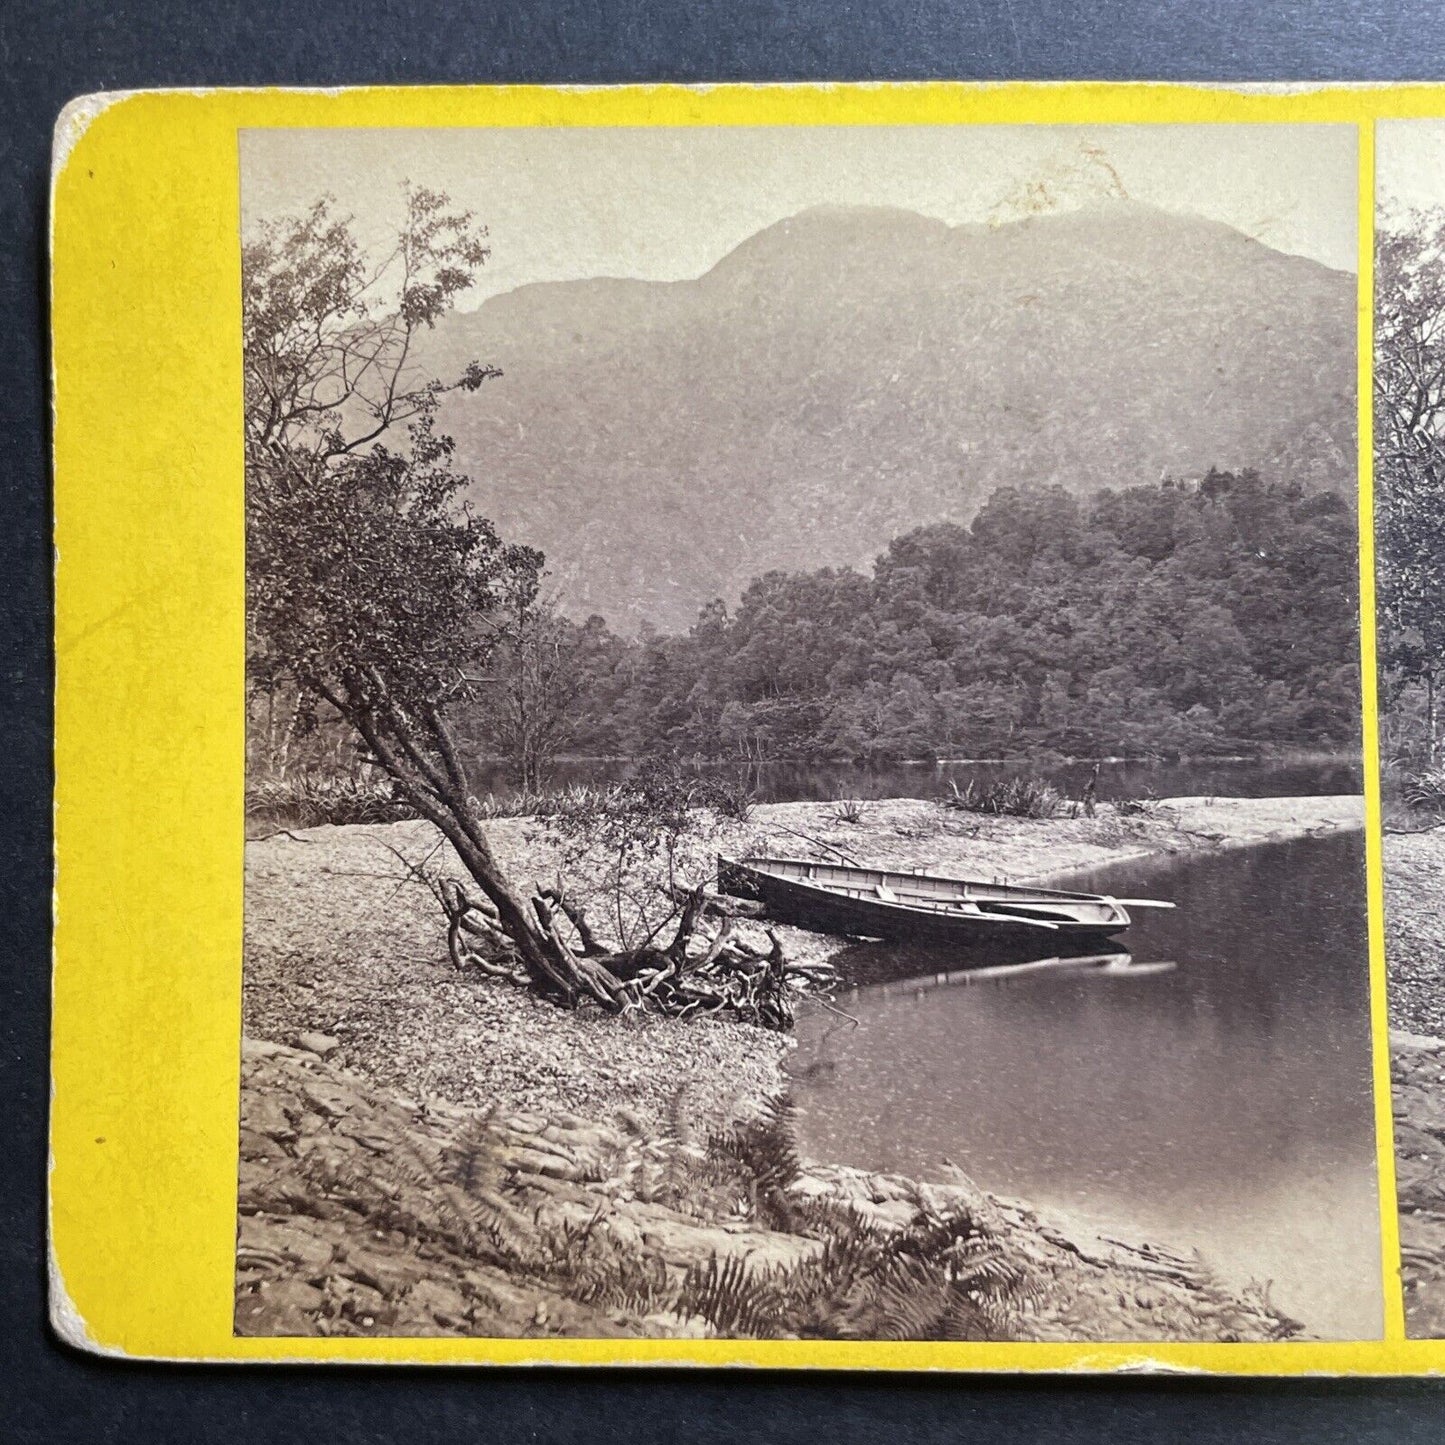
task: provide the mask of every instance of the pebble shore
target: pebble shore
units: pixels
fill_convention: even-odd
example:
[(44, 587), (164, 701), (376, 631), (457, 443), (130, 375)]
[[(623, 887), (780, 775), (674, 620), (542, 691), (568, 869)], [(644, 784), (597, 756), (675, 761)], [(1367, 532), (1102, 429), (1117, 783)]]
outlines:
[(1445, 1339), (1445, 1039), (1397, 1033), (1391, 1033), (1392, 1093), (1396, 1158), (1396, 1187), (1399, 1212), (1402, 1278), (1408, 1335), (1414, 1338)]
[(1391, 1063), (1402, 1274), (1408, 1335), (1415, 1338), (1445, 1338), (1445, 922), (1440, 905), (1445, 895), (1445, 830), (1387, 835), (1384, 840), (1387, 990), (1391, 1027)]

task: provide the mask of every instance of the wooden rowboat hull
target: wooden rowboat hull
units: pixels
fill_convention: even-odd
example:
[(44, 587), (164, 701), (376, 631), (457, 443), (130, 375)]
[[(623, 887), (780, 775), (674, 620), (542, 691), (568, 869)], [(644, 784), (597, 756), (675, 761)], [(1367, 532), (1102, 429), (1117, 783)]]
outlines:
[(881, 870), (790, 860), (752, 859), (734, 861), (718, 857), (718, 886), (721, 893), (762, 902), (773, 918), (819, 932), (880, 939), (941, 941), (978, 947), (1050, 948), (1106, 938), (1129, 927), (1129, 914), (1112, 900), (1054, 890), (1021, 888)]

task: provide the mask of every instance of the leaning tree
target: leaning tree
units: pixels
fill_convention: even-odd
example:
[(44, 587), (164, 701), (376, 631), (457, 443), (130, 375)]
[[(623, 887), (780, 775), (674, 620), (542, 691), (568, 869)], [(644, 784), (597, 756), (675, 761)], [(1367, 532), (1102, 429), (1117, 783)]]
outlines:
[[(407, 805), (441, 831), (482, 893), (478, 903), (453, 886), (445, 892), (454, 945), (463, 931), (505, 943), (533, 984), (562, 1003), (590, 996), (614, 1010), (649, 1000), (672, 999), (677, 1012), (694, 1009), (698, 996), (730, 1002), (780, 997), (786, 986), (780, 951), (764, 956), (727, 937), (727, 921), (699, 959), (688, 952), (705, 910), (701, 892), (679, 902), (681, 920), (669, 945), (607, 950), (560, 887), (521, 895), (493, 851), (458, 749), (453, 721), (505, 667), (515, 619), (551, 621), (539, 594), (542, 556), (505, 540), (464, 501), (468, 479), (452, 468), (453, 441), (436, 428), (438, 406), (449, 392), (475, 391), (501, 373), (475, 362), (448, 379), (418, 371), (414, 344), (454, 306), (488, 256), (484, 230), (437, 192), (406, 187), (404, 218), (392, 246), (380, 255), (365, 250), (325, 200), (302, 216), (263, 224), (244, 243), (243, 266), (249, 684), (259, 691), (286, 689), (304, 722), (326, 704), (356, 735)], [(560, 694), (549, 679), (546, 702), (552, 712)], [(538, 679), (527, 674), (529, 706)]]
[(243, 260), (249, 674), (254, 686), (294, 688), (304, 715), (327, 703), (356, 733), (407, 804), (446, 835), (533, 983), (564, 1002), (588, 993), (616, 1008), (624, 987), (610, 971), (567, 946), (544, 899), (525, 900), (507, 876), (488, 841), (454, 738), (449, 714), (476, 691), (488, 649), (486, 620), (502, 598), (536, 592), (543, 558), (531, 549), (507, 543), (463, 501), (467, 479), (451, 468), (453, 442), (435, 426), (438, 404), (449, 391), (474, 391), (501, 373), (474, 362), (449, 379), (426, 377), (416, 370), (415, 344), (472, 284), (488, 253), (484, 231), (439, 193), (407, 186), (404, 218), (392, 246), (380, 255), (368, 253), (325, 200), (300, 217), (264, 224), (245, 241)]

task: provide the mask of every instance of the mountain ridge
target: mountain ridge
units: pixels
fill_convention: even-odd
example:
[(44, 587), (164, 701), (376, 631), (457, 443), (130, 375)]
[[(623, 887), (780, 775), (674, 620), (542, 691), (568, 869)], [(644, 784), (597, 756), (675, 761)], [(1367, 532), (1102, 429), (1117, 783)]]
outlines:
[(474, 395), (448, 398), (440, 422), (457, 440), (457, 467), (472, 477), (471, 499), (508, 535), (541, 547), (568, 612), (599, 612), (620, 628), (685, 628), (713, 596), (733, 602), (750, 579), (773, 567), (866, 566), (893, 535), (930, 521), (966, 521), (997, 486), (1058, 483), (1076, 492), (1245, 466), (1345, 492), (1354, 482), (1355, 277), (1274, 249), (1221, 223), (1118, 202), (1007, 223), (955, 226), (896, 207), (815, 207), (755, 232), (696, 278), (670, 282), (604, 277), (531, 283), (449, 317), (418, 347), (418, 367), (444, 377), (474, 358), (502, 367), (503, 377)]

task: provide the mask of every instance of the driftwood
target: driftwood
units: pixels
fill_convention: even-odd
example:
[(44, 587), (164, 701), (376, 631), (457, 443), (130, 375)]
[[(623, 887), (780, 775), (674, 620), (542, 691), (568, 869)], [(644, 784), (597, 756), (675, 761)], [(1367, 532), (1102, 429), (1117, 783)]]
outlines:
[[(609, 951), (601, 943), (581, 907), (559, 888), (537, 888), (530, 902), (540, 931), (559, 950), (567, 950), (586, 994), (610, 1012), (649, 1010), (680, 1018), (722, 1014), (782, 1031), (792, 1027), (797, 997), (805, 992), (826, 993), (835, 979), (831, 967), (821, 964), (789, 966), (777, 936), (768, 929), (769, 950), (762, 953), (735, 934), (737, 916), (755, 917), (699, 888), (685, 894), (675, 934), (664, 948), (650, 943), (631, 950)], [(470, 895), (458, 882), (447, 878), (437, 890), (448, 919), (448, 950), (454, 966), (526, 983), (529, 977), (494, 905)], [(576, 936), (576, 945), (564, 938), (558, 916), (567, 920)], [(719, 921), (710, 933), (707, 924), (711, 918)]]
[(773, 820), (769, 825), (773, 829), (781, 831), (837, 855), (846, 863), (852, 866), (863, 866), (853, 857), (844, 851), (820, 838), (786, 826)]

